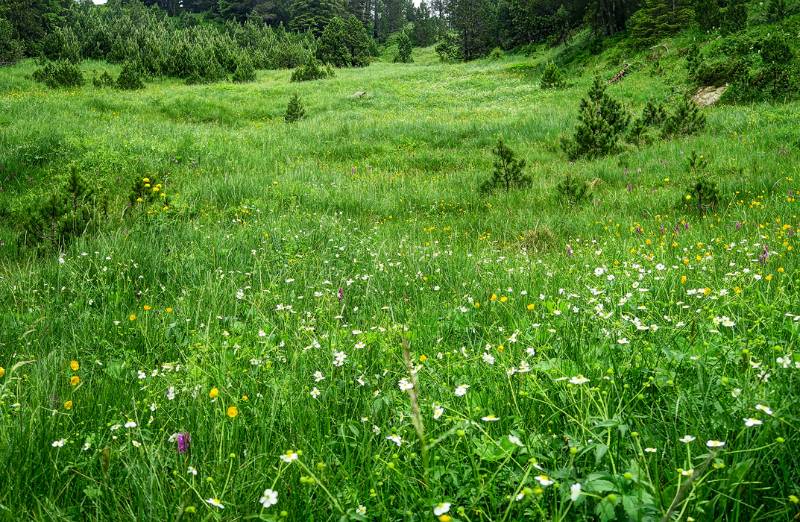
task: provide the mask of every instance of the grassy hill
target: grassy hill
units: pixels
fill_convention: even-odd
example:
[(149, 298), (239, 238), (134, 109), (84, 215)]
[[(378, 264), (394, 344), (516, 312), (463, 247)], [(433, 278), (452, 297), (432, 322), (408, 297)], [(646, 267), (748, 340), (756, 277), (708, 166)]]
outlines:
[[(52, 91), (32, 81), (33, 61), (0, 70), (0, 166), (0, 451), (9, 470), (0, 483), (0, 519), (233, 519), (468, 520), (792, 520), (798, 513), (800, 443), (797, 256), (800, 102), (707, 107), (707, 129), (696, 136), (661, 141), (600, 159), (569, 162), (558, 141), (574, 131), (579, 103), (596, 75), (609, 79), (627, 62), (632, 72), (607, 91), (637, 115), (648, 100), (675, 102), (686, 90), (686, 34), (670, 42), (658, 63), (618, 45), (588, 59), (579, 46), (459, 64), (441, 64), (432, 49), (414, 49), (414, 64), (375, 63), (364, 69), (339, 70), (333, 79), (293, 84), (288, 71), (259, 71), (256, 83), (190, 86), (164, 79), (133, 93), (91, 87)], [(16, 241), (29, 203), (52, 190), (72, 168), (109, 201), (105, 221), (63, 248), (31, 248)], [(478, 188), (492, 172), (492, 148), (500, 136), (526, 163), (534, 184), (527, 190), (483, 195)], [(722, 197), (718, 211), (701, 218), (678, 206), (699, 175), (687, 166), (691, 153), (702, 155)], [(593, 184), (592, 201), (571, 206), (557, 197), (556, 185), (568, 174)], [(129, 205), (131, 188), (145, 178), (161, 184), (169, 204)], [(544, 64), (553, 58), (567, 68), (568, 88), (544, 91), (537, 85)], [(302, 97), (308, 117), (294, 124), (283, 123), (286, 104), (295, 92)], [(265, 489), (277, 491), (277, 505), (258, 504)], [(181, 453), (175, 433), (190, 433), (189, 450)], [(82, 63), (84, 71), (118, 70), (104, 63)]]

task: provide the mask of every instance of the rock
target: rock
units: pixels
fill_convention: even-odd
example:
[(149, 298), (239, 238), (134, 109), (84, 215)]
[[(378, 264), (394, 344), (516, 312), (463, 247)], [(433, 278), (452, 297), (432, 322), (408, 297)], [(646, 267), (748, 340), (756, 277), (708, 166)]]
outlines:
[(364, 91), (357, 91), (351, 95), (350, 98), (355, 99), (361, 98), (365, 96), (367, 93)]
[(718, 102), (727, 89), (728, 85), (717, 87), (703, 87), (699, 89), (692, 99), (698, 106), (703, 107), (712, 105)]

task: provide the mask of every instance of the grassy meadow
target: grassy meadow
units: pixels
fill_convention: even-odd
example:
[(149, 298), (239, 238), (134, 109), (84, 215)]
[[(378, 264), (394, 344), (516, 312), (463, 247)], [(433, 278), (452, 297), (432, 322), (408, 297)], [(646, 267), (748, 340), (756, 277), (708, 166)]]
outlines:
[[(628, 59), (632, 73), (607, 91), (637, 115), (648, 99), (676, 100), (687, 86), (678, 40), (657, 69), (642, 56), (622, 56), (616, 49), (567, 68), (568, 88), (541, 91), (539, 73), (555, 51), (442, 65), (432, 49), (414, 49), (414, 64), (379, 62), (320, 81), (289, 83), (290, 71), (259, 71), (256, 83), (192, 85), (162, 79), (135, 93), (92, 87), (53, 91), (29, 79), (37, 64), (31, 60), (0, 70), (0, 454), (6, 469), (0, 477), (0, 520), (681, 520), (795, 520), (800, 512), (800, 291), (797, 274), (798, 192), (800, 188), (800, 104), (720, 105), (704, 109), (708, 125), (700, 135), (657, 142), (597, 160), (569, 162), (558, 144), (576, 125), (578, 105), (596, 73), (610, 79)], [(17, 223), (29, 203), (52, 189), (73, 168), (109, 200), (106, 221), (61, 249), (33, 249), (17, 241)], [(492, 173), (492, 149), (499, 136), (527, 162), (531, 189), (483, 196), (477, 188)], [(718, 211), (702, 218), (677, 207), (696, 177), (686, 165), (692, 151), (704, 157), (723, 197)], [(593, 183), (593, 200), (567, 206), (554, 189), (567, 173)], [(143, 178), (159, 180), (170, 204), (129, 205), (131, 186)], [(282, 117), (294, 92), (304, 100), (307, 118), (290, 125)], [(119, 69), (105, 63), (83, 62), (83, 72)]]

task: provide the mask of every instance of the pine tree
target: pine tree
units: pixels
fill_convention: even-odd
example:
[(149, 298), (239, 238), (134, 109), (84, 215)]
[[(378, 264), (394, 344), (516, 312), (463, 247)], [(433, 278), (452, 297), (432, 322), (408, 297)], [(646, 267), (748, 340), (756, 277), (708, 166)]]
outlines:
[(424, 0), (423, 0), (414, 12), (414, 18), (411, 38), (414, 44), (419, 47), (426, 47), (432, 44), (435, 40), (436, 32), (435, 21), (431, 16), (430, 9)]
[(553, 61), (547, 63), (543, 72), (540, 82), (540, 89), (553, 89), (565, 87), (565, 82), (561, 71)]
[(490, 192), (498, 188), (503, 189), (507, 192), (514, 188), (522, 188), (530, 186), (532, 181), (530, 177), (523, 173), (527, 162), (523, 159), (517, 159), (512, 149), (506, 146), (502, 138), (499, 138), (496, 147), (492, 150), (495, 156), (494, 163), (494, 169), (492, 177), (481, 185), (482, 192)]
[(768, 6), (768, 19), (773, 22), (779, 21), (783, 19), (786, 15), (786, 5), (785, 0), (770, 0)]
[(345, 19), (336, 16), (325, 28), (318, 40), (317, 57), (323, 62), (338, 67), (362, 67), (369, 64), (370, 56), (371, 41), (364, 26), (356, 17), (350, 15)]
[(613, 99), (606, 92), (606, 86), (600, 78), (596, 77), (587, 97), (581, 100), (579, 112), (579, 121), (574, 138), (562, 140), (562, 147), (571, 159), (576, 159), (582, 157), (592, 158), (602, 156), (613, 152), (617, 149), (620, 136), (624, 133), (630, 122), (630, 116), (619, 101)]
[(477, 58), (483, 55), (498, 44), (497, 33), (497, 11), (494, 4), (488, 0), (449, 0), (448, 7), (450, 22), (453, 28), (458, 34), (460, 42), (461, 54), (464, 60), (469, 60)]
[(721, 11), (721, 23), (720, 28), (723, 34), (735, 33), (746, 28), (748, 16), (747, 5), (747, 0), (728, 0), (728, 4), (725, 9)]
[(695, 0), (694, 5), (695, 17), (696, 21), (701, 28), (706, 31), (711, 30), (719, 26), (721, 18), (720, 6), (718, 0)]
[(396, 40), (398, 48), (397, 54), (394, 59), (395, 62), (408, 63), (413, 62), (412, 53), (412, 42), (408, 35), (405, 31), (401, 31), (397, 36)]
[(683, 98), (676, 107), (674, 112), (665, 118), (662, 136), (666, 138), (694, 134), (699, 132), (705, 127), (706, 121), (706, 117), (692, 100), (688, 98)]
[(23, 43), (15, 38), (13, 25), (6, 19), (0, 17), (0, 66), (13, 64), (22, 58), (24, 47)]
[(335, 17), (342, 16), (345, 12), (343, 3), (339, 0), (297, 0), (291, 3), (290, 13), (292, 18), (289, 24), (290, 29), (299, 32), (311, 31), (316, 36), (320, 36), (325, 28)]
[(637, 2), (633, 2), (629, 0), (589, 0), (586, 9), (586, 18), (590, 26), (595, 34), (601, 36), (610, 36), (625, 29), (625, 24)]
[(291, 99), (287, 107), (287, 110), (284, 116), (286, 123), (293, 123), (305, 117), (305, 110), (302, 104), (302, 102), (298, 95), (295, 93)]
[(682, 2), (674, 0), (644, 0), (642, 7), (632, 16), (629, 23), (632, 38), (638, 47), (643, 48), (650, 47), (656, 44), (665, 37), (676, 33), (688, 25), (693, 16), (692, 10)]

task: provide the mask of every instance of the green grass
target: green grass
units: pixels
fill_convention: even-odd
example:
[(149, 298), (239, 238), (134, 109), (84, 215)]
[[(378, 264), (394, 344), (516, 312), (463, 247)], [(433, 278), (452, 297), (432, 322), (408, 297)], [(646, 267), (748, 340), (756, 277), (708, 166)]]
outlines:
[[(415, 50), (413, 64), (377, 63), (318, 82), (289, 83), (290, 71), (260, 71), (256, 83), (190, 86), (164, 79), (136, 93), (94, 89), (49, 90), (28, 79), (36, 64), (29, 61), (0, 71), (0, 363), (0, 456), (7, 467), (0, 484), (0, 519), (291, 519), (432, 520), (437, 503), (451, 502), (449, 516), (464, 521), (613, 519), (790, 520), (798, 515), (800, 422), (797, 344), (800, 337), (796, 248), (800, 104), (709, 107), (707, 131), (594, 161), (567, 162), (558, 142), (576, 124), (577, 106), (596, 72), (610, 78), (619, 68), (618, 50), (568, 69), (570, 88), (548, 92), (538, 89), (538, 75), (552, 51), (465, 64), (439, 64), (432, 49)], [(47, 192), (72, 165), (111, 200), (107, 220), (63, 249), (32, 250), (17, 243), (17, 225), (29, 201)], [(637, 114), (647, 100), (674, 100), (686, 87), (678, 49), (662, 60), (663, 75), (634, 54), (632, 73), (608, 91)], [(526, 191), (482, 197), (477, 188), (491, 174), (491, 149), (500, 135), (526, 161), (534, 185)], [(704, 155), (724, 197), (720, 211), (703, 219), (682, 214), (676, 205), (694, 179), (685, 165), (692, 150)], [(136, 178), (162, 179), (171, 207), (127, 208), (128, 193)], [(581, 207), (564, 206), (555, 196), (555, 186), (566, 173), (595, 182), (595, 199)], [(403, 346), (414, 368), (421, 429), (414, 429), (415, 401), (397, 383), (410, 377)], [(286, 125), (282, 116), (294, 92), (302, 97), (308, 117)], [(267, 487), (278, 492), (278, 504), (262, 510), (258, 499)], [(191, 450), (180, 455), (171, 434), (191, 433)], [(278, 458), (289, 449), (303, 453), (288, 465)], [(579, 482), (583, 492), (573, 503), (569, 488)], [(335, 366), (335, 352), (347, 353), (343, 366)], [(708, 449), (707, 440), (726, 441), (723, 448)], [(764, 424), (746, 428), (746, 417)], [(84, 71), (109, 66), (91, 62)]]

